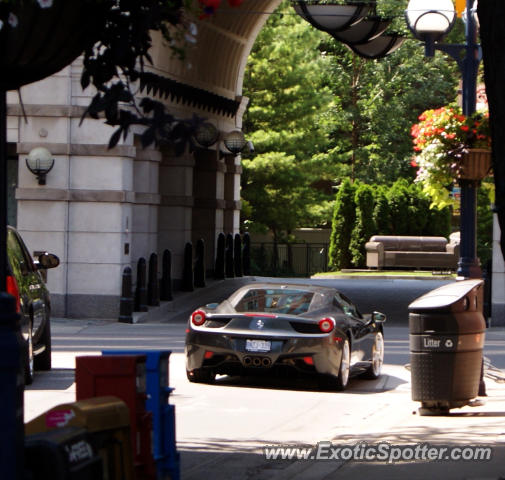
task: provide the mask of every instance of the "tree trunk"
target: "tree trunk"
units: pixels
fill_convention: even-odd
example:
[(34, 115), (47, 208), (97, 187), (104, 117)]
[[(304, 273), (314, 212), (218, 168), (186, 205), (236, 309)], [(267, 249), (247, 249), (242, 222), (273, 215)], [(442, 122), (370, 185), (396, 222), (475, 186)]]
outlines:
[(501, 231), (500, 243), (502, 254), (505, 259), (505, 142), (502, 135), (505, 130), (505, 50), (503, 46), (505, 42), (505, 2), (501, 0), (480, 0), (478, 6), (478, 13), (480, 25), (480, 33), (484, 65), (486, 91), (489, 105), (491, 132), (493, 141), (492, 150), (493, 167), (496, 192), (496, 210)]

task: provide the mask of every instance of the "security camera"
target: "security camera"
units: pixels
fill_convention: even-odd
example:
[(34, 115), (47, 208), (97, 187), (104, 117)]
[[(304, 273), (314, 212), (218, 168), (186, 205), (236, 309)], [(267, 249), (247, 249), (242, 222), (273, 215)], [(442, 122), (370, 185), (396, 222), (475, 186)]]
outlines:
[(247, 148), (249, 152), (250, 153), (254, 153), (255, 149), (254, 150), (254, 145), (252, 141), (247, 141), (246, 146), (247, 144)]

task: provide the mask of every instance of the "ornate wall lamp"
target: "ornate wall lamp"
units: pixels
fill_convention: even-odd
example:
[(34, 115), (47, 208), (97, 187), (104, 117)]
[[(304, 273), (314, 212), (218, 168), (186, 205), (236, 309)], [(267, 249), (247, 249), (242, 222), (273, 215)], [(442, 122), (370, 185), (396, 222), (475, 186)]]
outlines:
[(26, 160), (26, 164), (28, 169), (37, 177), (39, 185), (46, 185), (46, 176), (49, 171), (53, 168), (54, 164), (54, 160), (52, 157), (52, 155), (48, 149), (43, 147), (36, 147), (30, 151)]
[(243, 133), (241, 130), (234, 130), (229, 132), (224, 135), (223, 141), (225, 146), (229, 151), (235, 155), (241, 152), (247, 143), (247, 142)]
[(194, 140), (200, 145), (205, 148), (208, 148), (218, 141), (219, 137), (219, 131), (216, 126), (209, 122), (204, 122), (198, 126), (195, 132), (194, 136)]
[(249, 150), (253, 151), (252, 143), (247, 141), (242, 131), (240, 130), (233, 130), (221, 136), (219, 131), (216, 126), (209, 122), (205, 122), (198, 126), (193, 137), (196, 143), (205, 148), (209, 148), (210, 147), (221, 139), (227, 151), (235, 155), (236, 155), (242, 151), (246, 145), (249, 145)]

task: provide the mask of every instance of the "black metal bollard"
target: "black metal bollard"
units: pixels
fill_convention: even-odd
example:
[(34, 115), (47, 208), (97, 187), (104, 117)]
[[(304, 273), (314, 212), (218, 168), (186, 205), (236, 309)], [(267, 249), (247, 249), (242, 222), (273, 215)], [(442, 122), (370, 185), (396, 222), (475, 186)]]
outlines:
[(242, 242), (240, 234), (236, 233), (234, 239), (234, 271), (236, 277), (243, 277), (242, 268)]
[(250, 241), (250, 237), (249, 233), (245, 232), (243, 239), (243, 273), (246, 277), (251, 275), (251, 254)]
[(148, 299), (147, 304), (150, 306), (159, 306), (160, 303), (159, 296), (158, 266), (157, 254), (153, 252), (150, 256), (149, 261), (148, 281), (147, 290), (147, 295)]
[(4, 292), (0, 292), (0, 380), (2, 387), (2, 393), (0, 397), (0, 430), (2, 434), (0, 438), (0, 464), (2, 472), (1, 477), (7, 479), (21, 480), (25, 478), (24, 465), (24, 371), (23, 360), (26, 353), (26, 343), (22, 338), (19, 320), (20, 316), (16, 312), (16, 305), (14, 297)]
[(173, 301), (172, 290), (172, 284), (171, 261), (171, 253), (169, 249), (165, 249), (163, 253), (162, 262), (162, 277), (160, 283), (160, 300), (167, 301)]
[(146, 262), (144, 258), (139, 258), (137, 265), (137, 280), (135, 294), (135, 298), (134, 311), (138, 311), (143, 312), (148, 311), (147, 302), (146, 274)]
[(184, 255), (184, 263), (182, 285), (182, 290), (191, 292), (194, 291), (193, 260), (193, 251), (191, 242), (187, 242), (185, 246)]
[(133, 311), (132, 280), (132, 268), (128, 266), (124, 268), (122, 276), (122, 291), (121, 295), (120, 302), (119, 316), (118, 321), (124, 323), (133, 323), (133, 319), (132, 315)]
[(225, 244), (226, 240), (224, 233), (219, 233), (217, 240), (217, 245), (215, 266), (214, 277), (217, 279), (225, 279), (225, 252), (226, 248)]
[(234, 270), (234, 244), (233, 235), (230, 233), (226, 235), (225, 263), (225, 269), (226, 277), (231, 278), (235, 277)]
[(194, 271), (194, 283), (195, 287), (201, 288), (206, 286), (205, 279), (205, 247), (204, 240), (200, 238), (196, 244), (196, 255)]

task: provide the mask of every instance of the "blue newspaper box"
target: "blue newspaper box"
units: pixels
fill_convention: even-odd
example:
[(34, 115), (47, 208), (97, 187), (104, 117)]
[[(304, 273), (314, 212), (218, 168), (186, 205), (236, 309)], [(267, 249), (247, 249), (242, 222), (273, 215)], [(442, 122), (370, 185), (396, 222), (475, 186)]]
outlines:
[(173, 389), (169, 387), (169, 358), (172, 351), (164, 350), (159, 351), (149, 350), (108, 350), (102, 351), (102, 355), (146, 355), (146, 391), (147, 395), (146, 410), (152, 412), (153, 434), (153, 452), (157, 470), (158, 480), (167, 479), (180, 480), (180, 463), (179, 454), (176, 449), (175, 416), (175, 406), (169, 404), (169, 396)]

